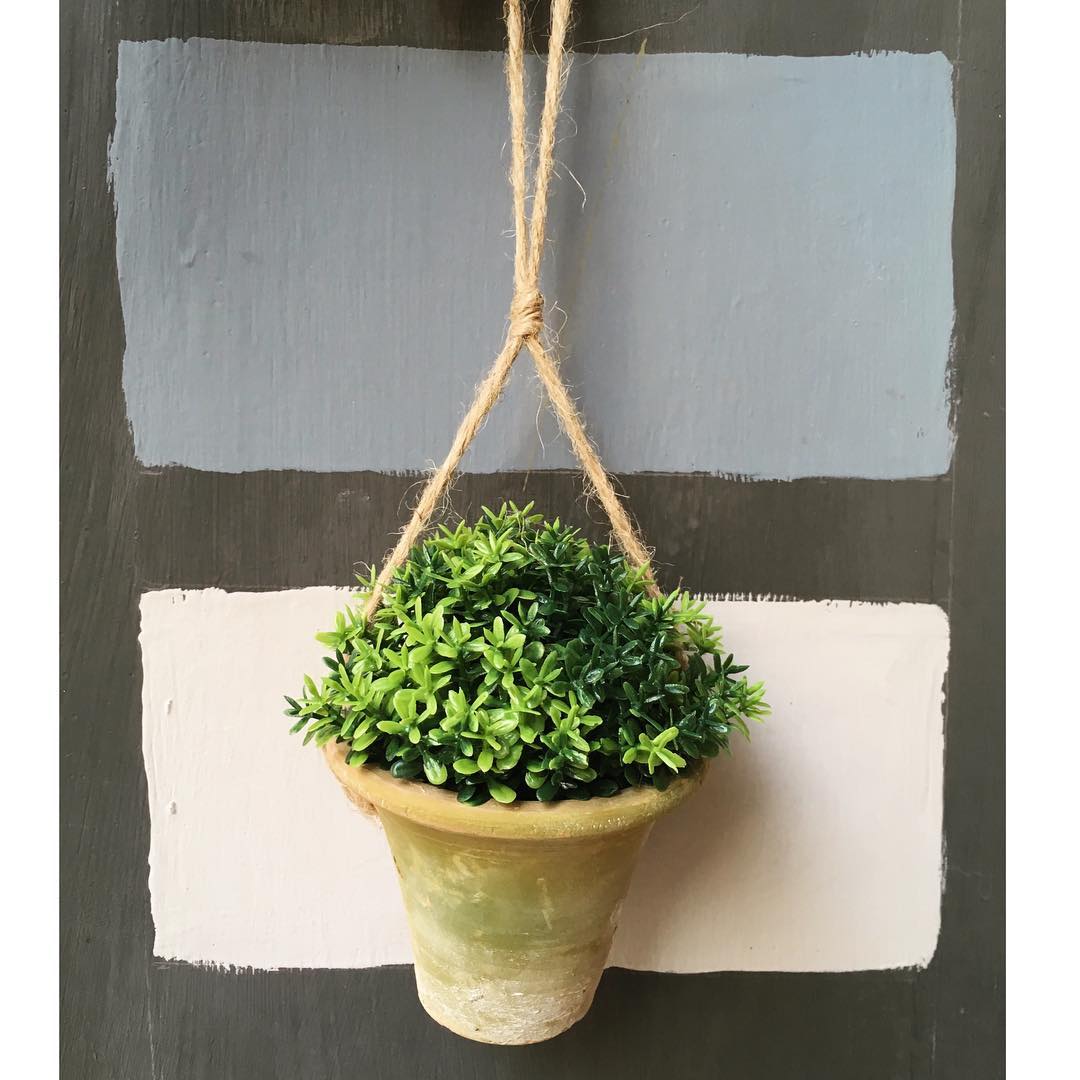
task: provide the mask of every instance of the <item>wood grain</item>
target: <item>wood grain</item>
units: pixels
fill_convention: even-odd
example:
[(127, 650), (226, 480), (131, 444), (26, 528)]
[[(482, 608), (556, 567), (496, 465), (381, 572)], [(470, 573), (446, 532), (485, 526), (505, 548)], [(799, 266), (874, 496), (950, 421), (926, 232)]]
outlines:
[[(949, 478), (887, 482), (829, 479), (750, 483), (703, 475), (636, 474), (614, 478), (654, 555), (660, 582), (669, 589), (681, 585), (697, 593), (852, 599), (931, 601), (947, 607), (947, 538), (952, 496)], [(247, 590), (318, 585), (348, 585), (363, 562), (378, 562), (392, 544), (420, 490), (420, 478), (372, 473), (268, 472), (221, 474), (173, 468), (140, 473), (135, 489), (140, 575), (146, 587), (216, 587)], [(608, 540), (610, 528), (598, 503), (586, 499), (578, 472), (542, 472), (462, 476), (455, 487), (448, 516), (473, 517), (482, 505), (534, 501), (538, 509), (580, 527), (591, 539)]]

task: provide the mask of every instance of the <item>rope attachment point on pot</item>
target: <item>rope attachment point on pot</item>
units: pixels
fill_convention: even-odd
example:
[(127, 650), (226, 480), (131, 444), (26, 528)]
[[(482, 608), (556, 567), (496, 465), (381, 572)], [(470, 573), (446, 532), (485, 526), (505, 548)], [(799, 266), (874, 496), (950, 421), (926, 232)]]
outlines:
[(523, 347), (530, 353), (553, 408), (583, 470), (611, 522), (613, 535), (631, 565), (643, 571), (649, 594), (658, 595), (648, 551), (635, 530), (589, 438), (581, 416), (562, 379), (556, 359), (544, 344), (544, 300), (538, 286), (544, 245), (550, 181), (553, 170), (556, 126), (562, 95), (566, 55), (565, 44), (572, 0), (553, 0), (545, 91), (538, 139), (531, 216), (526, 218), (526, 160), (524, 30), (520, 0), (506, 0), (504, 11), (508, 36), (506, 70), (511, 126), (511, 178), (515, 232), (514, 293), (510, 307), (506, 340), (487, 375), (481, 381), (443, 462), (429, 477), (410, 519), (381, 570), (363, 610), (364, 620), (370, 619), (382, 603), (386, 587), (422, 535), (452, 481), (462, 457), (501, 394), (514, 363)]

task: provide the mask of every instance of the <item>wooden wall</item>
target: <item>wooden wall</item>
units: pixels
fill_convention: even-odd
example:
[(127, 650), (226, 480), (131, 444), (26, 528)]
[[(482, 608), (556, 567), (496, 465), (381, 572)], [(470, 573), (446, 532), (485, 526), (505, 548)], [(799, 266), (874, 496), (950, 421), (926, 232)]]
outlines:
[[(878, 478), (857, 474), (747, 480), (718, 474), (633, 472), (618, 477), (646, 536), (662, 555), (665, 578), (697, 592), (938, 604), (948, 613), (951, 637), (945, 740), (944, 835), (946, 849), (940, 938), (929, 967), (864, 972), (667, 974), (610, 970), (589, 1016), (563, 1038), (532, 1048), (498, 1049), (466, 1043), (429, 1023), (419, 1006), (407, 966), (358, 970), (227, 970), (156, 960), (147, 878), (150, 831), (142, 746), (139, 597), (153, 588), (272, 590), (348, 583), (355, 563), (382, 553), (404, 518), (407, 479), (374, 469), (322, 472), (285, 467), (226, 473), (139, 461), (125, 394), (125, 320), (117, 262), (117, 213), (108, 172), (120, 42), (176, 38), (485, 50), (501, 49), (500, 3), (481, 0), (357, 3), (66, 0), (62, 7), (62, 710), (62, 1073), (73, 1078), (515, 1077), (615, 1075), (770, 1078), (991, 1077), (1003, 1074), (1003, 5), (995, 0), (884, 5), (856, 0), (706, 0), (695, 7), (657, 0), (580, 3), (574, 39), (590, 52), (663, 54), (732, 52), (768, 56), (834, 56), (880, 52), (943, 53), (952, 66), (957, 140), (951, 241), (955, 313), (949, 370), (955, 450), (943, 475)], [(465, 474), (453, 502), (463, 515), (500, 498), (533, 499), (600, 536), (604, 526), (570, 471)], [(532, 11), (541, 49), (544, 4)]]

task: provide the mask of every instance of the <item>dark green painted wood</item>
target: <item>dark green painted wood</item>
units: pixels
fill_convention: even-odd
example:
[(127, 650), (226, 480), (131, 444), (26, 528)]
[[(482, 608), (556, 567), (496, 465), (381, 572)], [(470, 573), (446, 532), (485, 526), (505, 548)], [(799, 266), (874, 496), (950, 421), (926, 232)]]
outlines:
[[(918, 977), (906, 971), (871, 974), (815, 975), (739, 974), (676, 976), (609, 970), (604, 976), (593, 1007), (578, 1025), (552, 1041), (529, 1047), (492, 1047), (463, 1040), (430, 1022), (417, 1001), (411, 967), (395, 967), (362, 971), (314, 971), (218, 973), (187, 966), (170, 966), (154, 972), (155, 1053), (162, 1077), (276, 1080), (435, 1080), (595, 1080), (628, 1076), (650, 1080), (843, 1080), (882, 1080), (929, 1076), (932, 1051), (925, 1023), (913, 1007)], [(971, 1080), (988, 1074), (961, 1071), (945, 1075)]]
[[(749, 483), (713, 477), (645, 474), (617, 478), (648, 542), (655, 548), (658, 573), (668, 587), (682, 586), (698, 593), (926, 601), (947, 605), (947, 536), (952, 490), (948, 478), (894, 482), (831, 479)], [(418, 479), (372, 473), (315, 474), (298, 472), (215, 474), (185, 468), (140, 475), (136, 487), (139, 572), (149, 587), (217, 587), (242, 590), (350, 583), (358, 561), (378, 561), (403, 525), (418, 491)], [(469, 517), (486, 503), (535, 501), (539, 509), (577, 524), (597, 539), (608, 539), (609, 527), (596, 500), (585, 500), (579, 473), (540, 472), (463, 476), (454, 491), (452, 512)]]
[(944, 826), (947, 849), (947, 869), (939, 948), (920, 993), (918, 1008), (928, 1026), (936, 1074), (945, 1078), (1004, 1075), (1005, 881), (1004, 818), (1005, 709), (1004, 510), (1005, 403), (1004, 48), (1003, 4), (995, 0), (965, 1), (956, 59), (956, 103), (958, 120), (957, 185), (953, 235), (956, 309), (955, 350), (957, 361), (957, 446), (953, 466), (953, 503), (950, 564), (951, 634), (946, 741)]
[(61, 896), (60, 944), (61, 1072), (65, 1078), (140, 1080), (153, 1076), (149, 1033), (152, 1023), (149, 960), (153, 938), (146, 876), (149, 827), (141, 753), (137, 598), (140, 586), (134, 573), (133, 461), (119, 377), (124, 337), (115, 267), (113, 213), (105, 182), (106, 144), (112, 121), (116, 63), (115, 8), (103, 1), (65, 4), (61, 24), (61, 477), (61, 738), (60, 742)]
[[(955, 53), (959, 22), (955, 3), (923, 0), (899, 3), (864, 0), (583, 0), (575, 5), (573, 38), (581, 52), (636, 52), (646, 37), (649, 52), (727, 52), (772, 55), (841, 55), (855, 52), (896, 51)], [(119, 36), (131, 40), (204, 37), (265, 41), (403, 45), (430, 48), (501, 50), (505, 46), (501, 0), (236, 0), (225, 3), (195, 0), (119, 0)], [(539, 48), (544, 48), (548, 3), (526, 3)]]
[[(702, 590), (934, 600), (950, 608), (952, 633), (945, 792), (948, 858), (941, 942), (929, 970), (832, 975), (734, 974), (683, 976), (609, 971), (590, 1016), (563, 1038), (535, 1048), (487, 1049), (450, 1036), (424, 1019), (406, 969), (262, 973), (215, 971), (154, 961), (147, 881), (148, 823), (140, 744), (137, 596), (145, 588), (176, 584), (268, 588), (343, 580), (354, 561), (385, 547), (404, 515), (407, 484), (402, 478), (276, 473), (226, 477), (172, 470), (146, 475), (134, 462), (120, 384), (123, 337), (113, 249), (113, 211), (105, 179), (118, 39), (202, 35), (267, 40), (385, 43), (454, 48), (501, 48), (498, 0), (384, 0), (372, 3), (306, 0), (65, 0), (62, 6), (62, 540), (61, 939), (62, 1075), (73, 1080), (261, 1080), (280, 1077), (503, 1078), (615, 1076), (789, 1078), (993, 1078), (1003, 1075), (1003, 316), (1003, 9), (1001, 0), (963, 0), (935, 3), (778, 0), (598, 0), (581, 6), (576, 40), (619, 37), (591, 48), (634, 51), (642, 41), (633, 28), (686, 17), (647, 33), (649, 51), (718, 50), (814, 55), (878, 49), (943, 50), (956, 62), (959, 151), (955, 226), (957, 453), (950, 479), (893, 484), (835, 481), (753, 484), (701, 477), (627, 477), (622, 483), (671, 580)], [(571, 476), (499, 477), (465, 477), (456, 506), (523, 494), (597, 529)]]

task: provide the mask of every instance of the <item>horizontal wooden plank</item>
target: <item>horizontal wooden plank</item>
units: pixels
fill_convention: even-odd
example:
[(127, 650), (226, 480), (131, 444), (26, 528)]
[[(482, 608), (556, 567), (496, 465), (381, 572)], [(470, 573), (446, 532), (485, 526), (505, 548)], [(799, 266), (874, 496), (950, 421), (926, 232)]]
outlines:
[[(602, 1080), (627, 1075), (643, 1079), (712, 1080), (726, 1076), (743, 1080), (895, 1080), (932, 1076), (932, 1049), (923, 1032), (926, 1021), (911, 1008), (920, 976), (911, 971), (832, 974), (726, 973), (691, 976), (610, 970), (605, 973), (592, 1009), (577, 1025), (555, 1040), (527, 1047), (497, 1047), (466, 1041), (430, 1021), (418, 1003), (412, 967), (353, 970), (224, 971), (181, 964), (154, 965), (148, 973), (149, 1006), (158, 1022), (154, 1032), (155, 1057), (165, 1080), (309, 1080), (557, 1080)], [(987, 1075), (958, 1072), (935, 1075), (960, 1080)], [(117, 1078), (120, 1074), (104, 1070), (71, 1075)]]
[[(809, 4), (800, 0), (625, 0), (593, 0), (575, 5), (573, 43), (579, 52), (637, 52), (644, 44), (649, 52), (727, 52), (769, 55), (837, 55), (872, 51), (954, 52), (959, 30), (953, 3), (882, 4), (858, 0), (833, 0), (826, 4)], [(271, 4), (249, 0), (221, 4), (220, 0), (125, 0), (119, 11), (121, 39), (141, 40), (199, 36), (258, 41), (407, 45), (426, 48), (500, 50), (505, 43), (501, 0), (377, 0), (358, 4), (353, 0), (290, 0)], [(537, 47), (544, 48), (548, 5), (542, 2), (526, 5)]]
[[(816, 479), (785, 482), (749, 482), (702, 475), (637, 474), (615, 478), (654, 553), (658, 575), (665, 586), (712, 595), (769, 595), (795, 598), (928, 601), (947, 606), (946, 572), (950, 487), (948, 478), (899, 481)], [(251, 590), (349, 584), (362, 564), (380, 560), (407, 519), (423, 478), (369, 473), (314, 474), (294, 471), (217, 474), (178, 468), (141, 472), (136, 485), (137, 549), (141, 580), (146, 587), (208, 587)], [(452, 513), (468, 518), (501, 501), (535, 502), (538, 510), (580, 526), (592, 538), (605, 539), (609, 530), (598, 502), (584, 498), (581, 476), (573, 471), (463, 475), (452, 497)]]

